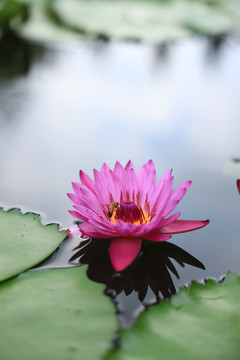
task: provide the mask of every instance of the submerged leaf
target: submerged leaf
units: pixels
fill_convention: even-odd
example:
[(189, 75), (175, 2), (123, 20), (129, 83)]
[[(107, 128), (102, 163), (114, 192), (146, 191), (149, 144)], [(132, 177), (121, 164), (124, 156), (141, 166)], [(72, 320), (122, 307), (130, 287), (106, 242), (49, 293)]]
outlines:
[(67, 231), (59, 232), (57, 223), (45, 226), (40, 223), (39, 214), (29, 213), (22, 215), (18, 209), (16, 209), (6, 212), (0, 209), (0, 282), (14, 276), (36, 265), (50, 255), (60, 244), (67, 235)]
[(1, 360), (13, 360), (17, 359), (32, 360), (55, 359), (60, 360), (73, 359), (100, 359), (109, 348), (112, 340), (113, 334), (117, 327), (117, 321), (114, 315), (115, 309), (110, 299), (103, 295), (104, 286), (89, 281), (85, 273), (85, 267), (77, 267), (77, 268), (46, 270), (28, 272), (19, 277), (0, 284), (0, 344)]
[(181, 360), (203, 359), (208, 358), (212, 360), (225, 359), (239, 359), (240, 349), (239, 335), (240, 333), (240, 309), (239, 305), (240, 291), (240, 277), (233, 273), (229, 272), (222, 284), (209, 279), (205, 286), (194, 281), (189, 288), (182, 288), (178, 294), (172, 297), (171, 302), (163, 301), (158, 305), (151, 308), (145, 313), (142, 314), (138, 322), (130, 329), (121, 330), (120, 337), (121, 348), (111, 351), (106, 359), (111, 360), (124, 360), (128, 359), (135, 360), (139, 360), (144, 359), (153, 360), (161, 358), (171, 360), (177, 359)]

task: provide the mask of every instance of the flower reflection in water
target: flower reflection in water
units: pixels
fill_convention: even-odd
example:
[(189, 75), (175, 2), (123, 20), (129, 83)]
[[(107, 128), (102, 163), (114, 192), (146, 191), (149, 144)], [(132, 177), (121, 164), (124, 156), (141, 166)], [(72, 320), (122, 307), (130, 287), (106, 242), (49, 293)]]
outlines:
[(118, 294), (123, 293), (127, 296), (134, 292), (137, 296), (140, 302), (143, 303), (150, 288), (156, 298), (150, 303), (156, 303), (161, 298), (168, 298), (173, 294), (177, 292), (172, 279), (172, 275), (179, 279), (179, 274), (172, 260), (173, 259), (182, 267), (188, 264), (201, 269), (206, 269), (201, 262), (181, 248), (169, 242), (153, 242), (144, 240), (141, 252), (134, 262), (122, 272), (116, 272), (112, 265), (109, 254), (109, 239), (89, 239), (81, 242), (79, 246), (73, 250), (77, 250), (70, 260), (72, 262), (78, 258), (79, 264), (88, 264), (87, 274), (90, 279), (96, 282), (106, 284), (108, 291), (115, 300)]

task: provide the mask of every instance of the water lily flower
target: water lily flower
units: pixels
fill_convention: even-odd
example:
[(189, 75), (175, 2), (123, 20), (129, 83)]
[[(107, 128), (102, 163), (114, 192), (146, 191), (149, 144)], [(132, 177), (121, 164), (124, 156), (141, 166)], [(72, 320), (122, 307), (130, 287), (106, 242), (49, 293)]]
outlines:
[[(138, 255), (141, 249), (143, 239), (154, 241), (165, 241), (171, 238), (172, 234), (185, 232), (197, 229), (207, 225), (210, 221), (179, 220), (180, 212), (171, 213), (190, 187), (192, 181), (187, 181), (179, 185), (176, 189), (172, 191), (173, 181), (172, 170), (165, 173), (156, 184), (156, 173), (154, 163), (150, 159), (137, 173), (131, 161), (124, 167), (117, 161), (113, 171), (104, 163), (100, 171), (93, 170), (95, 182), (85, 173), (80, 169), (80, 177), (81, 183), (72, 182), (74, 194), (67, 194), (73, 204), (74, 210), (69, 211), (71, 215), (82, 221), (78, 226), (82, 238), (89, 238), (110, 239), (109, 255), (115, 271), (122, 271), (131, 264)], [(75, 230), (70, 228), (70, 232), (77, 234)]]

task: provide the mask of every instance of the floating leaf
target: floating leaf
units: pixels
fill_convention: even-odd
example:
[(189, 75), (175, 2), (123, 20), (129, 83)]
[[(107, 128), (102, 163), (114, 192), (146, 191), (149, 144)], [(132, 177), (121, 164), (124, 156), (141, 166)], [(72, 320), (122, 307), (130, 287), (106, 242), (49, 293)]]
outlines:
[(0, 209), (0, 281), (5, 280), (22, 272), (34, 266), (45, 259), (47, 257), (56, 249), (67, 235), (67, 231), (59, 232), (57, 223), (45, 226), (40, 223), (39, 214), (29, 213), (22, 215), (18, 209), (16, 209), (6, 212)]
[(163, 301), (158, 305), (151, 308), (145, 313), (142, 314), (138, 322), (131, 328), (122, 330), (120, 334), (120, 341), (121, 347), (117, 350), (112, 350), (107, 358), (109, 360), (139, 360), (144, 359), (153, 360), (161, 358), (170, 360), (175, 359), (181, 360), (204, 359), (218, 360), (219, 359), (239, 359), (240, 349), (239, 335), (240, 333), (240, 308), (239, 304), (240, 292), (240, 277), (233, 273), (228, 273), (223, 283), (217, 283), (212, 280), (208, 280), (206, 286), (193, 281), (190, 287), (181, 289), (177, 295), (173, 296), (171, 302)]
[[(83, 35), (108, 39), (110, 37), (120, 39), (134, 39), (155, 42), (177, 39), (195, 34), (202, 35), (210, 34), (210, 35), (231, 33), (240, 36), (239, 15), (240, 4), (238, 0), (230, 0), (226, 2), (219, 0), (210, 1), (196, 0), (150, 0), (146, 1), (142, 0), (82, 0), (42, 1), (38, 0), (34, 6), (33, 0), (18, 0), (21, 2), (31, 4), (31, 11), (32, 17), (30, 22), (24, 25), (23, 32), (24, 35), (33, 39), (46, 40), (57, 40), (78, 38)], [(40, 4), (49, 4), (44, 7)]]
[(85, 273), (85, 267), (76, 267), (78, 268), (42, 270), (29, 272), (1, 284), (0, 289), (0, 344), (1, 360), (13, 360), (17, 359), (32, 360), (55, 359), (60, 360), (73, 359), (100, 359), (111, 345), (113, 334), (117, 327), (117, 321), (114, 315), (115, 310), (110, 298), (103, 295), (104, 286), (89, 281)]

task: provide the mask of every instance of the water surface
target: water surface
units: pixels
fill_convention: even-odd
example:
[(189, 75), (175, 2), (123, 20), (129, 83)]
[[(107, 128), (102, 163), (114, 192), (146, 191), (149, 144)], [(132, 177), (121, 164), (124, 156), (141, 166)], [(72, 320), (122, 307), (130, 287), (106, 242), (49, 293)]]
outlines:
[[(0, 42), (0, 203), (5, 209), (18, 207), (25, 211), (34, 211), (41, 214), (44, 223), (57, 222), (63, 227), (70, 226), (74, 220), (68, 212), (72, 205), (65, 193), (72, 192), (71, 181), (78, 181), (78, 172), (81, 168), (91, 176), (93, 167), (99, 169), (104, 161), (113, 168), (116, 159), (125, 164), (130, 158), (138, 168), (151, 158), (155, 163), (158, 177), (172, 167), (175, 178), (174, 187), (186, 180), (193, 180), (192, 186), (177, 208), (183, 219), (210, 219), (211, 223), (205, 228), (198, 231), (173, 236), (171, 241), (201, 261), (205, 265), (206, 271), (187, 265), (183, 268), (176, 264), (181, 280), (173, 278), (176, 288), (194, 279), (201, 281), (206, 277), (220, 278), (229, 270), (240, 273), (240, 199), (236, 186), (236, 179), (240, 177), (240, 144), (239, 140), (240, 128), (240, 45), (231, 38), (194, 39), (158, 46), (119, 42), (85, 42), (75, 46), (50, 44), (26, 44), (18, 38)], [(68, 266), (68, 260), (73, 254), (72, 250), (78, 243), (78, 239), (71, 239), (48, 261), (47, 266)], [(125, 295), (121, 293), (118, 297), (120, 310), (131, 315), (137, 310), (129, 295), (127, 303), (120, 299)]]

